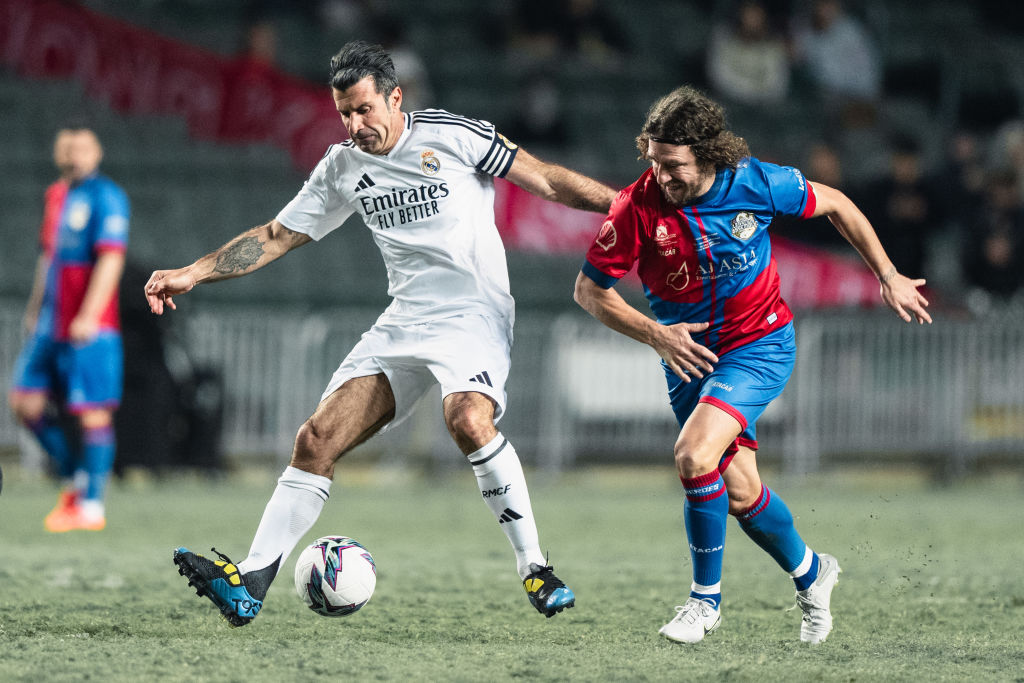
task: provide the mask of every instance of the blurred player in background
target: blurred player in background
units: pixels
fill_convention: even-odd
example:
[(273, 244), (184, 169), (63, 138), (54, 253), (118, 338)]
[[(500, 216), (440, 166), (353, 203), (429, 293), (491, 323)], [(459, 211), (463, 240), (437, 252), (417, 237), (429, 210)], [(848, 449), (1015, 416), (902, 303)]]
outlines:
[[(674, 641), (696, 643), (720, 625), (721, 581), (727, 514), (735, 515), (741, 528), (793, 578), (802, 612), (801, 641), (822, 643), (831, 629), (830, 595), (841, 570), (834, 556), (812, 552), (797, 532), (790, 512), (780, 497), (762, 484), (757, 468), (755, 423), (770, 401), (781, 393), (793, 369), (796, 349), (792, 313), (780, 296), (779, 281), (767, 231), (774, 216), (828, 217), (879, 278), (882, 299), (906, 321), (930, 322), (925, 298), (917, 291), (925, 280), (911, 280), (896, 271), (866, 218), (848, 198), (833, 188), (806, 180), (798, 170), (752, 159), (745, 141), (726, 130), (722, 107), (693, 88), (682, 87), (657, 101), (650, 110), (637, 141), (640, 154), (652, 167), (619, 194), (576, 279), (576, 302), (608, 327), (649, 345), (662, 357), (672, 407), (682, 430), (674, 447), (675, 462), (685, 490), (684, 518), (694, 570), (689, 597), (659, 633)], [(656, 322), (627, 303), (612, 287), (635, 263)]]
[[(10, 404), (16, 418), (32, 432), (53, 461), (63, 486), (57, 505), (43, 521), (48, 531), (100, 530), (105, 527), (104, 493), (116, 452), (113, 417), (122, 395), (123, 360), (117, 294), (124, 263), (128, 235), (129, 203), (123, 189), (98, 171), (103, 152), (96, 134), (88, 128), (78, 127), (59, 130), (53, 154), (62, 177), (48, 188), (40, 240), (42, 249), (24, 321), (29, 337), (16, 362)], [(75, 416), (81, 431), (81, 444), (69, 439), (60, 422), (61, 409)]]
[(295, 545), (314, 524), (328, 496), (336, 460), (366, 439), (405, 420), (422, 394), (440, 384), (444, 419), (453, 438), (472, 466), (482, 495), (514, 548), (520, 577), (533, 606), (548, 617), (574, 604), (574, 593), (555, 576), (542, 551), (519, 456), (495, 425), (505, 408), (514, 312), (504, 252), (494, 221), (494, 177), (502, 177), (541, 197), (591, 211), (607, 212), (615, 191), (560, 166), (543, 163), (497, 133), (492, 124), (434, 109), (404, 113), (401, 109), (403, 97), (390, 56), (381, 47), (357, 41), (346, 45), (331, 61), (331, 82), (335, 105), (351, 139), (330, 147), (295, 198), (268, 224), (249, 230), (186, 268), (154, 272), (144, 291), (154, 314), (175, 307), (172, 298), (200, 284), (248, 274), (311, 240), (320, 240), (356, 212), (370, 230), (387, 266), (391, 304), (343, 361), (329, 383), (314, 414), (298, 431), (291, 460), (268, 504), (246, 559), (235, 566), (224, 556), (216, 562), (179, 547), (173, 559), (200, 595), (207, 595), (234, 626), (248, 623), (260, 610), (268, 587)]

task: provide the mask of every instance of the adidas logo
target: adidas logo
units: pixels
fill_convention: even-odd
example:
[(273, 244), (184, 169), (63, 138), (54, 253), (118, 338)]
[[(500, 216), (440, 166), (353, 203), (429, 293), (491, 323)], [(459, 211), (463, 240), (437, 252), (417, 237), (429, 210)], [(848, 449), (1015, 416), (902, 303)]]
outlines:
[(518, 520), (524, 518), (520, 514), (509, 508), (506, 508), (499, 517), (499, 523), (501, 524)]
[(362, 176), (355, 189), (355, 193), (373, 186), (376, 184), (368, 174), (364, 173), (363, 172)]
[(493, 387), (492, 383), (487, 372), (483, 370), (483, 372), (469, 379), (470, 382), (476, 382), (485, 384)]

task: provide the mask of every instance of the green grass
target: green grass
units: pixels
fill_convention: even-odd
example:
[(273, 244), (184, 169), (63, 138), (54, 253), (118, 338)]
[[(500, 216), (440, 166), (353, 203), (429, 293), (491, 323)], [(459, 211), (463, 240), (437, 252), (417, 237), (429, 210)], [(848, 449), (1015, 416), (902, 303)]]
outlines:
[(292, 591), (293, 553), (258, 619), (244, 628), (230, 629), (205, 599), (197, 598), (170, 562), (177, 544), (205, 552), (211, 545), (241, 560), (273, 486), (275, 472), (211, 481), (188, 477), (119, 482), (109, 492), (107, 531), (45, 535), (40, 522), (55, 499), (53, 486), (8, 468), (0, 501), (0, 680), (5, 681), (287, 681), (312, 680), (497, 681), (516, 680), (642, 681), (719, 680), (757, 681), (1024, 680), (1024, 579), (1021, 528), (1024, 493), (1019, 477), (972, 479), (957, 487), (935, 488), (912, 476), (840, 474), (776, 483), (812, 547), (836, 554), (844, 570), (833, 600), (836, 627), (826, 644), (811, 648), (798, 642), (799, 617), (790, 580), (731, 523), (725, 558), (723, 627), (699, 646), (682, 646), (661, 639), (656, 633), (689, 591), (689, 561), (685, 550), (680, 486), (670, 469), (581, 471), (542, 485), (538, 472), (530, 476), (542, 539), (558, 572), (577, 592), (577, 606), (547, 621), (530, 608), (514, 571), (511, 549), (482, 501), (468, 470), (439, 479), (388, 478), (365, 469), (342, 475), (323, 514), (307, 540), (330, 533), (353, 536), (371, 549), (380, 570), (376, 593), (365, 609), (347, 618), (325, 619), (308, 611)]

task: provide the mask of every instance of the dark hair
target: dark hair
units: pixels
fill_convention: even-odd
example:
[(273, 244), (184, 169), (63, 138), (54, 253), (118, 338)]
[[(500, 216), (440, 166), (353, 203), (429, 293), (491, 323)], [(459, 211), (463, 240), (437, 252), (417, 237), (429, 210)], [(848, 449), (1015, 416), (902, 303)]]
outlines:
[(361, 41), (353, 41), (344, 45), (340, 51), (330, 60), (330, 85), (337, 90), (345, 90), (368, 76), (373, 78), (376, 92), (386, 97), (398, 86), (398, 82), (393, 62), (390, 56), (382, 46)]
[(682, 145), (688, 145), (699, 163), (717, 168), (735, 168), (742, 159), (750, 155), (746, 141), (726, 129), (724, 111), (719, 104), (691, 86), (682, 86), (656, 101), (650, 109), (636, 142), (641, 159), (647, 159), (648, 141)]
[(95, 129), (87, 118), (79, 115), (61, 121), (57, 128), (57, 132), (64, 131), (70, 131), (74, 132), (87, 131), (95, 133)]

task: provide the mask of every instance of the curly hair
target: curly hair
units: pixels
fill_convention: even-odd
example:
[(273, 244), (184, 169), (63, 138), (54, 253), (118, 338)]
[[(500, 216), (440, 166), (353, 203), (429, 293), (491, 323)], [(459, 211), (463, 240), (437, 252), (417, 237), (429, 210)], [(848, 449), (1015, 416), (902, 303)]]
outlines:
[(376, 93), (387, 96), (398, 86), (398, 82), (393, 62), (387, 51), (381, 46), (368, 43), (364, 41), (350, 41), (330, 61), (330, 86), (342, 92), (369, 75), (374, 79)]
[(683, 85), (656, 101), (649, 110), (636, 144), (642, 160), (646, 160), (649, 141), (681, 145), (688, 145), (699, 163), (717, 168), (735, 168), (742, 159), (750, 155), (748, 145), (744, 139), (727, 130), (723, 108), (716, 102), (693, 87)]

